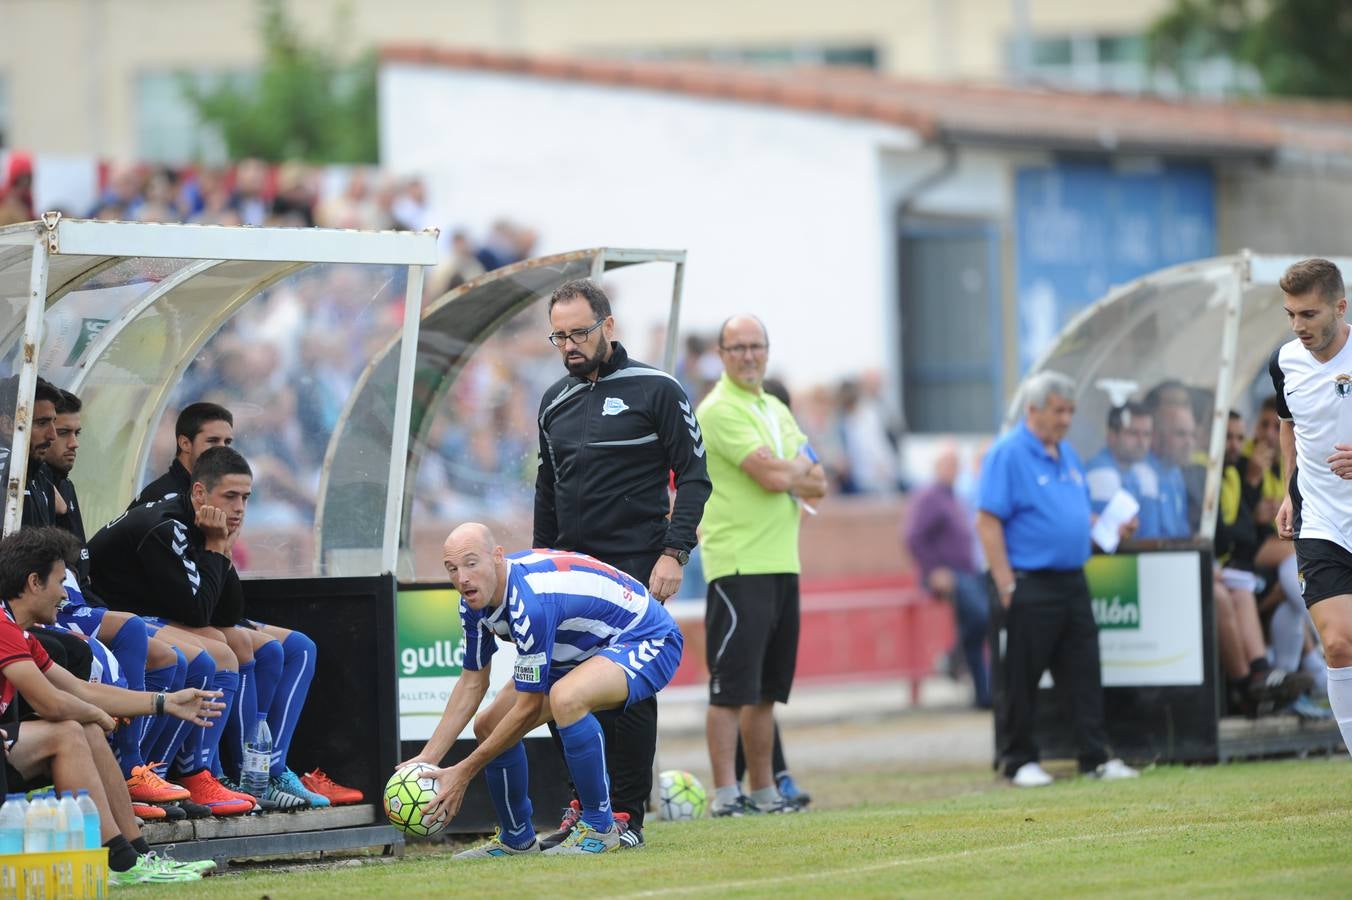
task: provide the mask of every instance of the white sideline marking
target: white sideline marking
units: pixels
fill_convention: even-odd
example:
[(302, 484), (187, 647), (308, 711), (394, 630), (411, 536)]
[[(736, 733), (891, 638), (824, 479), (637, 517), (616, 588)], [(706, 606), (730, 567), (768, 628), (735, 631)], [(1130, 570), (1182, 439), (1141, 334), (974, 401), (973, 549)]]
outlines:
[[(871, 864), (846, 866), (778, 876), (656, 889), (624, 895), (630, 897), (651, 897), (726, 891), (727, 890), (842, 876), (909, 866), (948, 862), (972, 857), (1066, 843), (1099, 841), (1222, 827), (1233, 827), (1243, 822), (1231, 819), (1222, 821), (1210, 821), (1144, 828), (1127, 831), (1111, 831), (1072, 835), (958, 851), (921, 857), (890, 860)], [(1265, 824), (1294, 823), (1326, 819), (1327, 813), (1294, 815), (1273, 819), (1251, 820)]]

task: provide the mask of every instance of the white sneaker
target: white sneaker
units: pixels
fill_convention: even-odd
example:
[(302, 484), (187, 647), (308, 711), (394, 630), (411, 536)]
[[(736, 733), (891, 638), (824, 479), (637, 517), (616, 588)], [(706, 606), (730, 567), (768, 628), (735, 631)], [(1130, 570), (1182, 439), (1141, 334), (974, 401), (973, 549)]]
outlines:
[(1091, 775), (1095, 778), (1102, 780), (1118, 780), (1135, 778), (1139, 777), (1139, 772), (1126, 764), (1120, 758), (1113, 758), (1098, 766)]
[(1016, 787), (1039, 787), (1051, 784), (1055, 779), (1040, 766), (1037, 761), (1026, 763), (1019, 768), (1011, 780)]

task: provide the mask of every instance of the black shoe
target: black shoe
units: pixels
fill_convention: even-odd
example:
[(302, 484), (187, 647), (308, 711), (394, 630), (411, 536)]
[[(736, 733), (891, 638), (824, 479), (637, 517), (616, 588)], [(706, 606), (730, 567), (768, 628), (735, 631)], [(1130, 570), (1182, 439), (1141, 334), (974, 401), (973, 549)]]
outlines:
[(1258, 674), (1251, 678), (1247, 691), (1247, 698), (1251, 706), (1253, 717), (1269, 715), (1282, 710), (1311, 688), (1313, 680), (1309, 674), (1302, 672), (1289, 672), (1274, 668)]
[(176, 807), (185, 815), (187, 819), (208, 819), (212, 817), (212, 813), (211, 808), (205, 805), (195, 803), (190, 800), (181, 800), (165, 808)]
[(642, 828), (631, 828), (628, 813), (615, 813), (614, 818), (619, 829), (621, 841), (619, 849), (639, 849), (645, 845)]
[(558, 830), (547, 835), (539, 837), (539, 841), (543, 849), (550, 849), (561, 843), (570, 833), (573, 827), (581, 818), (581, 812), (580, 803), (575, 800), (570, 802), (569, 806), (564, 808), (562, 821)]
[(737, 817), (749, 815), (759, 815), (764, 812), (751, 801), (749, 797), (739, 794), (735, 801), (726, 805), (721, 805), (714, 803), (711, 807), (711, 816), (716, 817)]
[(166, 813), (166, 817), (164, 821), (171, 822), (184, 821), (187, 817), (187, 813), (174, 803), (160, 804)]

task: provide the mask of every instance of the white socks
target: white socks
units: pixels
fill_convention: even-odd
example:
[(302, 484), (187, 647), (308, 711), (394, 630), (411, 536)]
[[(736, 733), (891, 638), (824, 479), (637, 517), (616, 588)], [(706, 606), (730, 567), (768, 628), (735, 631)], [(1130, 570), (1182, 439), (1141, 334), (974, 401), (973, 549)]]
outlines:
[(1352, 754), (1352, 666), (1328, 669), (1328, 692), (1331, 709), (1338, 724), (1345, 745)]

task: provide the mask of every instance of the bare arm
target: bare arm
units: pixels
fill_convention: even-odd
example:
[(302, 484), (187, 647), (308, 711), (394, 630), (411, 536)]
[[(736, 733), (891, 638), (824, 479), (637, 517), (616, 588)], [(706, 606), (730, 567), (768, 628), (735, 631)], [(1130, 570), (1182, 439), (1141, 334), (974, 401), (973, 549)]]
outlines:
[(1290, 494), (1290, 479), (1296, 463), (1296, 451), (1293, 421), (1282, 420), (1280, 424), (1279, 441), (1281, 456), (1282, 479), (1284, 496), (1276, 516), (1276, 527), (1279, 537), (1283, 539), (1294, 539), (1293, 505)]
[[(57, 664), (45, 673), (47, 681), (58, 690), (74, 696), (112, 716), (131, 717), (155, 714), (155, 692), (134, 691), (109, 685), (81, 680)], [(223, 705), (212, 701), (222, 694), (218, 691), (206, 691), (190, 688), (167, 694), (164, 711), (168, 714), (195, 724), (209, 726), (211, 719), (219, 718)]]
[(3, 668), (3, 675), (27, 701), (41, 718), (50, 721), (75, 721), (81, 724), (97, 724), (106, 731), (112, 731), (116, 724), (107, 713), (73, 693), (59, 687), (50, 680), (55, 675), (64, 675), (72, 681), (79, 681), (55, 663), (44, 674), (32, 660), (21, 660)]
[(790, 492), (803, 496), (821, 496), (821, 494), (811, 495), (803, 491), (810, 491), (819, 484), (823, 494), (825, 487), (825, 476), (821, 466), (813, 463), (801, 454), (790, 459), (780, 459), (767, 447), (761, 446), (749, 454), (740, 462), (740, 468), (767, 491), (784, 493)]
[(545, 693), (517, 692), (512, 706), (487, 738), (480, 742), (474, 751), (460, 763), (437, 771), (436, 781), (438, 788), (438, 794), (423, 812), (424, 821), (449, 821), (458, 813), (468, 784), (491, 761), (523, 738), (528, 731), (540, 724), (545, 703)]
[(983, 510), (977, 513), (976, 528), (1002, 605), (1008, 608), (1012, 595), (1012, 589), (1015, 582), (1014, 574), (1008, 558), (1001, 519)]
[(490, 664), (478, 670), (463, 670), (454, 687), (445, 709), (433, 733), (417, 756), (402, 763), (401, 767), (410, 763), (421, 762), (437, 766), (453, 746), (454, 742), (477, 711), (489, 687)]

